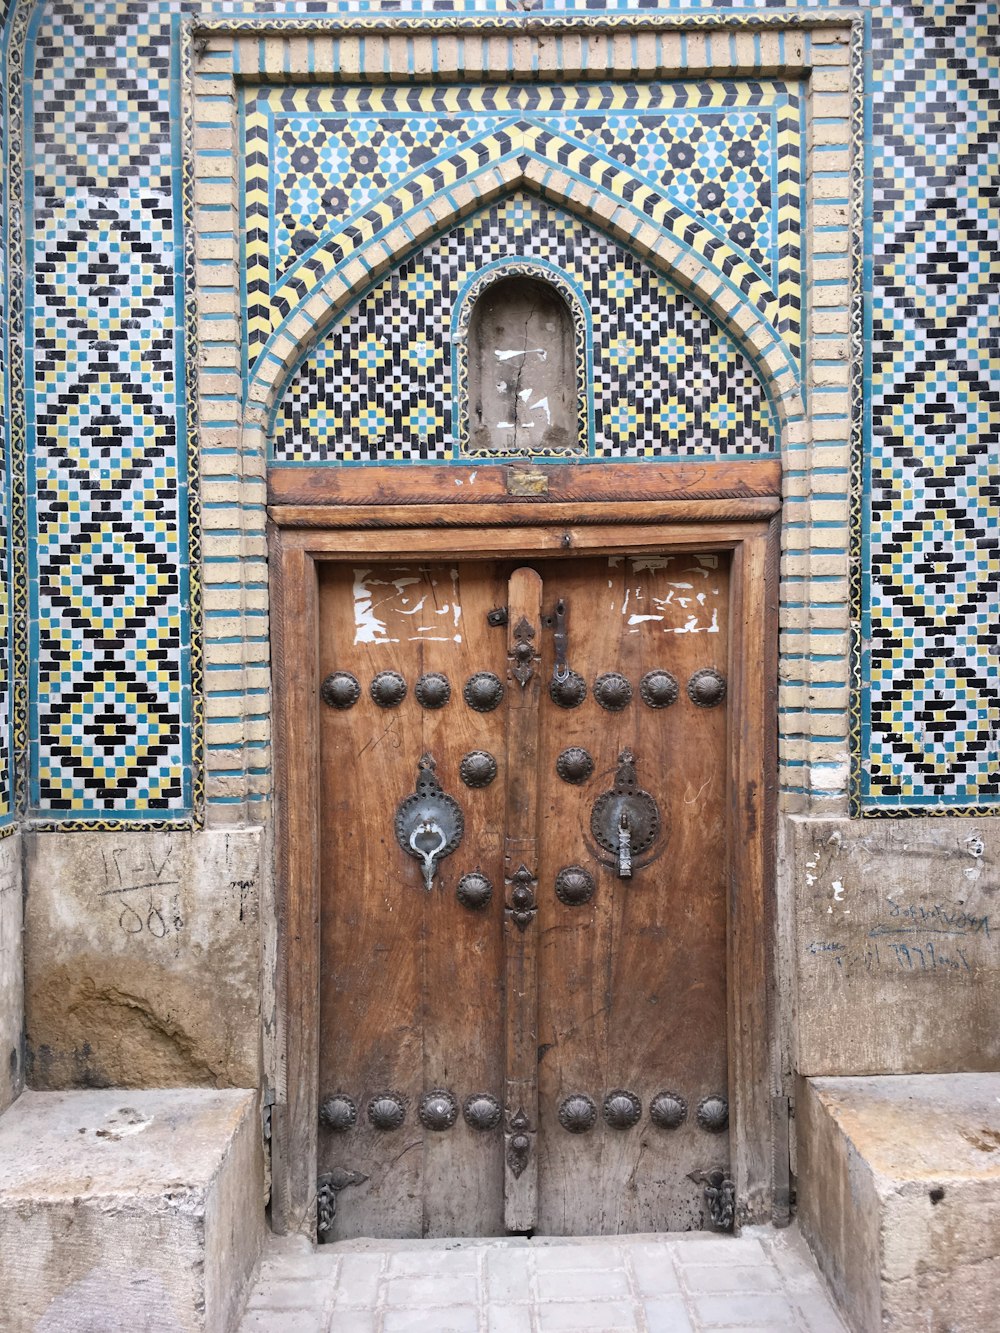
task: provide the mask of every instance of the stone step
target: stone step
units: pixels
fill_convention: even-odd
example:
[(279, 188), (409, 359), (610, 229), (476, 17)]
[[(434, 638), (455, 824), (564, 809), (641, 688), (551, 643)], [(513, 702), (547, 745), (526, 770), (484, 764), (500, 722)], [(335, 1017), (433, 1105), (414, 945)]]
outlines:
[(227, 1333), (237, 1325), (260, 1256), (264, 1234), (264, 1182), (257, 1095), (249, 1091), (178, 1088), (163, 1090), (100, 1090), (24, 1093), (0, 1118), (0, 1326), (8, 1333), (154, 1333)]
[(1000, 1326), (1000, 1073), (963, 1073), (803, 1079), (796, 1107), (799, 1213), (803, 1230), (851, 1326), (860, 1333), (882, 1330), (946, 1329), (951, 1333), (975, 1333)]

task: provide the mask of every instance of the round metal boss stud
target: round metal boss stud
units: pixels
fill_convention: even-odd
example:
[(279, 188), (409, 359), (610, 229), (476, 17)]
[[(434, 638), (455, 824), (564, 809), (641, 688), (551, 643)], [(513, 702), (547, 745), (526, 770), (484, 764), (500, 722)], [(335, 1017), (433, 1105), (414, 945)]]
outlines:
[(372, 680), (370, 688), (371, 695), (375, 703), (379, 706), (385, 708), (396, 706), (404, 699), (407, 692), (406, 682), (402, 675), (395, 671), (387, 670), (378, 673)]
[(500, 1102), (488, 1093), (475, 1093), (467, 1097), (463, 1105), (463, 1115), (466, 1122), (472, 1129), (482, 1132), (490, 1131), (500, 1124), (502, 1113)]
[(613, 1089), (606, 1096), (603, 1107), (604, 1120), (612, 1129), (626, 1130), (635, 1125), (641, 1117), (641, 1100), (633, 1093), (624, 1089)]
[(457, 886), (456, 893), (459, 902), (465, 907), (472, 910), (480, 910), (486, 907), (491, 900), (493, 893), (493, 887), (489, 879), (484, 875), (478, 872), (472, 872), (462, 877)]
[(711, 1095), (704, 1098), (699, 1104), (697, 1112), (697, 1119), (700, 1126), (707, 1131), (715, 1133), (722, 1132), (728, 1126), (729, 1113), (728, 1102), (726, 1098), (720, 1095)]
[(688, 682), (687, 691), (691, 701), (701, 708), (715, 707), (723, 701), (726, 695), (727, 687), (725, 678), (713, 668), (704, 668), (694, 673)]
[(485, 751), (478, 750), (467, 753), (463, 758), (460, 765), (460, 776), (462, 781), (471, 788), (483, 788), (491, 784), (497, 775), (497, 764), (493, 755)]
[(344, 1094), (337, 1094), (325, 1100), (320, 1111), (320, 1121), (326, 1128), (336, 1132), (345, 1132), (353, 1128), (357, 1120), (357, 1106), (354, 1100)]
[(353, 674), (343, 671), (336, 671), (327, 676), (320, 687), (320, 692), (323, 702), (332, 708), (343, 710), (349, 709), (358, 701), (361, 691), (360, 683)]
[(581, 747), (568, 747), (559, 754), (556, 763), (557, 774), (566, 782), (575, 785), (583, 784), (594, 772), (594, 760), (587, 750)]
[(497, 708), (504, 696), (504, 687), (499, 677), (490, 672), (478, 672), (469, 678), (463, 690), (463, 695), (468, 706), (478, 712), (488, 712)]
[(564, 1129), (571, 1133), (581, 1134), (590, 1130), (596, 1122), (597, 1108), (593, 1100), (585, 1094), (577, 1093), (569, 1096), (561, 1103), (558, 1114), (560, 1123)]
[(609, 672), (598, 677), (594, 685), (594, 696), (600, 706), (611, 712), (622, 711), (632, 700), (632, 687), (626, 677), (616, 672)]
[(434, 672), (422, 674), (416, 683), (414, 692), (417, 700), (421, 706), (427, 709), (438, 709), (444, 706), (449, 701), (451, 694), (451, 687), (447, 676), (442, 673)]
[(578, 866), (569, 866), (561, 869), (557, 875), (555, 883), (555, 892), (559, 900), (570, 907), (584, 904), (590, 900), (595, 890), (595, 882), (593, 877), (585, 868)]
[(640, 695), (647, 706), (657, 709), (665, 708), (676, 702), (679, 694), (679, 687), (676, 678), (669, 672), (663, 669), (653, 669), (645, 674), (640, 681)]
[(383, 1092), (371, 1097), (367, 1107), (367, 1115), (371, 1124), (377, 1129), (389, 1132), (396, 1130), (402, 1125), (405, 1118), (405, 1104), (401, 1095), (394, 1092)]
[(434, 1131), (445, 1131), (455, 1123), (458, 1113), (457, 1101), (448, 1089), (433, 1089), (421, 1098), (418, 1113), (421, 1123), (427, 1128)]
[(585, 680), (573, 670), (568, 670), (564, 678), (554, 677), (550, 682), (549, 689), (550, 699), (559, 706), (568, 709), (576, 707), (586, 699), (587, 688)]
[(660, 1128), (667, 1129), (676, 1129), (683, 1123), (687, 1115), (687, 1102), (680, 1094), (670, 1091), (662, 1091), (655, 1096), (650, 1104), (649, 1112), (651, 1121)]

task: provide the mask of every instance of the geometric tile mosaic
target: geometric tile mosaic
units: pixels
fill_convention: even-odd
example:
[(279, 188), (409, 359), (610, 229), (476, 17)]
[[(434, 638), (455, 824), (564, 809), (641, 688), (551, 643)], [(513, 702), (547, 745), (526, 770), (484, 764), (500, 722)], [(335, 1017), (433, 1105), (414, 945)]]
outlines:
[(627, 173), (631, 186), (649, 187), (684, 216), (700, 220), (745, 262), (762, 308), (768, 311), (793, 358), (800, 353), (801, 265), (799, 238), (802, 141), (797, 88), (772, 80), (757, 82), (716, 80), (709, 82), (517, 86), (266, 87), (248, 90), (244, 110), (249, 356), (254, 362), (297, 281), (322, 269), (321, 250), (325, 239), (365, 218), (392, 192), (429, 179), (439, 187), (465, 172), (513, 134), (541, 132), (538, 151), (563, 163), (575, 152), (584, 171), (610, 165)]
[(871, 369), (870, 499), (865, 532), (866, 594), (861, 628), (866, 649), (861, 700), (861, 750), (853, 789), (857, 809), (881, 812), (986, 807), (1000, 795), (1000, 650), (997, 609), (1000, 598), (1000, 211), (998, 207), (1000, 96), (1000, 16), (994, 4), (934, 4), (884, 6), (873, 13), (873, 271)]
[(538, 259), (560, 272), (581, 291), (592, 322), (593, 457), (616, 458), (771, 452), (775, 446), (770, 411), (760, 383), (748, 361), (713, 320), (645, 264), (578, 220), (524, 195), (516, 195), (448, 232), (384, 279), (344, 314), (297, 372), (281, 404), (274, 428), (274, 462), (445, 460), (456, 456), (452, 398), (451, 322), (457, 297), (476, 272), (505, 258)]
[[(172, 327), (177, 223), (171, 192), (170, 25), (179, 4), (108, 3), (97, 8), (48, 2), (36, 42), (34, 143), (36, 248), (37, 353), (43, 426), (37, 468), (36, 614), (33, 753), (38, 809), (122, 814), (182, 810), (185, 703), (183, 447), (176, 431), (182, 373)], [(998, 659), (996, 604), (1000, 595), (998, 440), (1000, 289), (997, 8), (981, 2), (886, 5), (873, 13), (873, 276), (868, 508), (862, 553), (865, 572), (862, 732), (854, 792), (858, 807), (870, 813), (990, 807), (997, 799)], [(703, 215), (739, 246), (737, 208), (753, 208), (748, 194)], [(674, 0), (675, 9), (780, 8), (769, 1)], [(309, 226), (307, 201), (290, 202), (282, 245)], [(495, 10), (496, 0), (416, 5), (426, 11)], [(207, 7), (223, 14), (267, 10), (267, 5), (217, 0)], [(591, 0), (544, 0), (534, 8), (593, 11)], [(400, 8), (357, 0), (323, 12)], [(8, 696), (0, 691), (0, 749), (6, 743)], [(653, 171), (645, 139), (631, 170)], [(742, 249), (755, 262), (764, 255), (757, 233)], [(291, 14), (317, 11), (304, 1), (280, 7)], [(0, 652), (8, 604), (0, 595)], [(116, 740), (110, 719), (132, 731)], [(134, 570), (139, 610), (129, 606)], [(666, 8), (641, 0), (628, 8)]]
[[(323, 231), (357, 213), (415, 171), (512, 119), (510, 93), (503, 86), (486, 90), (449, 89), (447, 94), (419, 88), (273, 90), (255, 97), (248, 124), (266, 108), (270, 115), (264, 138), (269, 148), (270, 188), (273, 194), (270, 246), (272, 289), (293, 261), (317, 242)], [(562, 90), (558, 109), (559, 129), (629, 167), (720, 230), (777, 285), (775, 200), (778, 163), (776, 109), (785, 117), (797, 114), (797, 98), (779, 85), (723, 84), (733, 103), (749, 103), (748, 108), (718, 109), (718, 84), (698, 97), (682, 84), (640, 89)], [(542, 89), (518, 90), (516, 112), (549, 117), (554, 110)], [(598, 114), (570, 114), (574, 90), (580, 103)], [(709, 102), (708, 109), (684, 110), (693, 99)], [(630, 105), (621, 105), (627, 91)]]
[(189, 799), (184, 677), (186, 663), (184, 474), (175, 379), (177, 317), (170, 200), (155, 192), (123, 196), (82, 195), (48, 211), (41, 221), (35, 249), (34, 383), (36, 436), (30, 475), (35, 541), (32, 548), (32, 612), (35, 628), (31, 729), (34, 757), (31, 797), (35, 810), (81, 818), (98, 810), (147, 815), (183, 811)]

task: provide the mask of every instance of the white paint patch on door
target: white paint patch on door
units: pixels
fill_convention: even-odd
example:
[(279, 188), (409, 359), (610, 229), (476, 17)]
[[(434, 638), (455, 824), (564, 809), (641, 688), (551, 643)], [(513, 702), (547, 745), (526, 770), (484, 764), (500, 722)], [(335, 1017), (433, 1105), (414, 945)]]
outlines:
[(675, 557), (650, 555), (639, 557), (630, 557), (630, 563), (633, 573), (652, 572), (667, 568), (673, 563)]
[(377, 604), (373, 589), (386, 586), (385, 580), (373, 577), (373, 570), (354, 568), (353, 596), (355, 629), (354, 646), (365, 644), (382, 644), (398, 642), (389, 635), (386, 623), (375, 613)]
[[(428, 610), (432, 616), (440, 618), (435, 622), (414, 626), (416, 632), (409, 637), (409, 641), (450, 642), (461, 643), (463, 637), (460, 631), (462, 612), (459, 596), (459, 575), (457, 567), (451, 567), (449, 571), (451, 590), (449, 599), (441, 602), (438, 595), (439, 579), (430, 577), (430, 593), (421, 598), (419, 605), (414, 610)], [(455, 631), (451, 634), (441, 632), (450, 628)]]

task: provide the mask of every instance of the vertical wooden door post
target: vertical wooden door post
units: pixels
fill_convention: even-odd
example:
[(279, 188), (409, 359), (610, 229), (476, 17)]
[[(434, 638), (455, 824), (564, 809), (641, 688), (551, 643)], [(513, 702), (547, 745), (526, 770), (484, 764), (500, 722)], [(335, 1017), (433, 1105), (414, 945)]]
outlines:
[(538, 759), (542, 580), (536, 571), (524, 567), (511, 574), (508, 595), (507, 736), (507, 785), (504, 857), (505, 891), (504, 935), (506, 958), (505, 1199), (505, 1225), (508, 1232), (523, 1232), (535, 1227), (537, 1204), (537, 1134), (538, 1098), (537, 1043), (538, 1013), (537, 987)]

